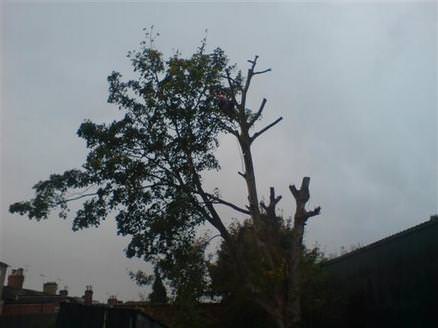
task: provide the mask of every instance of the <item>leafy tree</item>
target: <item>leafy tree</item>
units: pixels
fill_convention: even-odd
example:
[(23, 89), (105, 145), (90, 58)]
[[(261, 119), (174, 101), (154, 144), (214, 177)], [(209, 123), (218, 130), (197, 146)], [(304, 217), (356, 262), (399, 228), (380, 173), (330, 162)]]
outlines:
[[(229, 62), (223, 51), (218, 48), (207, 54), (205, 40), (191, 57), (185, 59), (178, 52), (166, 60), (159, 51), (143, 42), (138, 50), (128, 53), (137, 79), (123, 81), (121, 73), (114, 72), (108, 77), (109, 87), (108, 102), (117, 106), (124, 114), (123, 118), (107, 124), (94, 123), (88, 120), (81, 124), (77, 134), (86, 141), (89, 153), (82, 168), (69, 170), (61, 174), (54, 174), (34, 186), (36, 196), (31, 200), (12, 204), (9, 210), (37, 220), (46, 219), (52, 209), (59, 209), (59, 216), (65, 218), (68, 214), (70, 202), (80, 199), (84, 202), (73, 218), (73, 230), (97, 226), (111, 214), (115, 213), (118, 233), (132, 238), (127, 248), (127, 257), (136, 256), (164, 267), (164, 263), (175, 263), (175, 257), (195, 245), (197, 226), (208, 222), (216, 229), (230, 249), (236, 275), (242, 277), (243, 285), (275, 319), (280, 328), (299, 324), (301, 312), (299, 272), (304, 226), (309, 217), (319, 214), (319, 208), (307, 212), (305, 205), (309, 198), (309, 178), (304, 178), (301, 188), (289, 187), (297, 203), (288, 258), (283, 258), (281, 263), (287, 267), (288, 293), (280, 302), (263, 302), (265, 289), (257, 282), (256, 275), (246, 277), (252, 264), (245, 262), (245, 253), (230, 234), (217, 210), (217, 206), (227, 206), (248, 216), (253, 223), (253, 235), (255, 249), (265, 265), (275, 271), (278, 261), (275, 248), (269, 247), (270, 241), (264, 240), (262, 232), (277, 219), (275, 207), (281, 197), (276, 197), (272, 187), (268, 205), (259, 202), (251, 147), (257, 138), (281, 121), (281, 117), (257, 131), (251, 131), (261, 118), (267, 101), (263, 99), (258, 110), (247, 109), (248, 92), (253, 78), (270, 70), (256, 71), (258, 56), (250, 61), (246, 77)], [(242, 151), (245, 171), (239, 173), (247, 186), (248, 204), (236, 205), (204, 187), (202, 176), (205, 172), (220, 169), (215, 153), (219, 134), (231, 134), (236, 138)], [(163, 270), (165, 276), (172, 270)]]
[(152, 285), (152, 291), (149, 296), (149, 301), (153, 304), (166, 304), (168, 301), (167, 292), (165, 287), (162, 281), (160, 273), (159, 274), (158, 268), (155, 268), (154, 277), (154, 281)]
[[(211, 287), (214, 294), (221, 297), (222, 303), (226, 308), (225, 315), (220, 324), (227, 327), (239, 327), (243, 325), (254, 327), (270, 327), (282, 324), (274, 320), (280, 320), (281, 316), (272, 316), (273, 309), (268, 310), (267, 307), (272, 304), (278, 310), (284, 311), (288, 292), (288, 265), (286, 260), (290, 255), (293, 232), (290, 223), (278, 218), (259, 235), (269, 249), (270, 258), (266, 259), (264, 254), (260, 254), (256, 245), (258, 241), (254, 236), (254, 228), (252, 220), (247, 220), (241, 224), (235, 224), (231, 230), (231, 235), (235, 239), (238, 250), (245, 261), (245, 272), (243, 278), (234, 274), (235, 270), (233, 261), (231, 261), (233, 249), (223, 242), (218, 252), (218, 258), (216, 262), (208, 264), (212, 281)], [(329, 299), (330, 290), (326, 277), (321, 268), (324, 258), (317, 248), (308, 250), (304, 248), (301, 257), (300, 273), (303, 278), (300, 283), (303, 297), (302, 301), (304, 318), (302, 324), (306, 328), (310, 322), (317, 322), (315, 316), (323, 311)], [(249, 280), (261, 292), (256, 299), (247, 288), (242, 288), (245, 284), (245, 280)], [(274, 263), (266, 263), (270, 260)]]
[(173, 291), (174, 318), (171, 326), (176, 328), (180, 327), (201, 328), (206, 327), (207, 318), (200, 308), (200, 303), (205, 296), (208, 289), (208, 271), (204, 255), (205, 247), (205, 241), (201, 238), (194, 241), (191, 246), (178, 249), (175, 253), (171, 262), (164, 259), (159, 264), (166, 273), (166, 277), (169, 284)]

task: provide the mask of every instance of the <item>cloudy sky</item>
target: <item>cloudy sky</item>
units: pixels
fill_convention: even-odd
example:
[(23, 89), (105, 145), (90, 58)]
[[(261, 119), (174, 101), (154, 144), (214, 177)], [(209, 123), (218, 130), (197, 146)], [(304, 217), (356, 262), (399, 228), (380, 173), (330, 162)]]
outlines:
[[(293, 199), (288, 191), (288, 184), (300, 182), (303, 176), (311, 175), (311, 205), (322, 205), (322, 215), (312, 219), (308, 226), (306, 242), (310, 247), (316, 243), (327, 253), (339, 252), (340, 247), (369, 243), (427, 220), (431, 214), (437, 213), (438, 192), (437, 85), (437, 3), (381, 2), (357, 3), (188, 3), (78, 3), (56, 4), (1, 2), (1, 184), (0, 259), (14, 267), (26, 267), (26, 288), (40, 289), (43, 281), (57, 280), (61, 286), (68, 285), (71, 295), (82, 295), (85, 285), (92, 284), (98, 299), (103, 300), (114, 294), (125, 300), (137, 298), (140, 291), (128, 277), (127, 271), (148, 267), (139, 261), (126, 259), (123, 252), (129, 240), (116, 235), (114, 222), (109, 220), (99, 228), (72, 233), (70, 220), (61, 220), (54, 215), (42, 223), (7, 213), (9, 204), (32, 197), (31, 187), (49, 174), (80, 166), (86, 155), (85, 143), (74, 134), (86, 117), (101, 123), (118, 117), (117, 109), (107, 103), (107, 76), (113, 69), (129, 75), (130, 67), (125, 55), (143, 39), (143, 27), (154, 25), (161, 35), (155, 45), (168, 56), (177, 49), (190, 56), (208, 28), (208, 47), (221, 46), (233, 61), (246, 70), (248, 59), (257, 53), (261, 69), (272, 67), (272, 73), (257, 78), (250, 95), (250, 106), (257, 107), (263, 96), (268, 99), (265, 122), (284, 116), (280, 125), (260, 138), (254, 148), (259, 191), (265, 198), (271, 184), (283, 197), (280, 207), (286, 217), (293, 212)], [(243, 203), (245, 198), (243, 181), (236, 173), (241, 163), (236, 141), (223, 138), (219, 156), (223, 169), (220, 174), (210, 174), (204, 178), (211, 189), (218, 186), (227, 199)], [(229, 223), (235, 215), (231, 211), (221, 211)]]

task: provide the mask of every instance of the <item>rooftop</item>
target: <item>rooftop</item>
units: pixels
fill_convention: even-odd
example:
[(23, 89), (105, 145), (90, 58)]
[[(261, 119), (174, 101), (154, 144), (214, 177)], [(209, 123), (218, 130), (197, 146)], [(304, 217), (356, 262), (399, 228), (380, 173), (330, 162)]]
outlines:
[(432, 227), (438, 226), (438, 216), (434, 215), (427, 221), (387, 237), (365, 246), (359, 248), (350, 252), (332, 259), (326, 262), (326, 264), (332, 264), (341, 261), (345, 260), (350, 257), (359, 254), (367, 252), (372, 249), (380, 247), (384, 245), (398, 240), (421, 231), (428, 229)]

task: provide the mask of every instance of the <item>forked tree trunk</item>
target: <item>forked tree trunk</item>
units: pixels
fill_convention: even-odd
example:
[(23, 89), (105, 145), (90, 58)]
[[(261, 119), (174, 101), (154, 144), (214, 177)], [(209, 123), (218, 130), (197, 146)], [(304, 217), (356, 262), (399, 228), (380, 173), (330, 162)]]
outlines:
[(319, 215), (320, 211), (320, 206), (311, 211), (307, 211), (305, 207), (310, 197), (309, 189), (310, 179), (309, 177), (304, 177), (300, 189), (298, 189), (293, 185), (289, 187), (296, 201), (296, 209), (294, 217), (294, 224), (292, 234), (292, 246), (289, 261), (289, 270), (287, 280), (288, 280), (287, 303), (286, 301), (287, 307), (286, 313), (287, 321), (286, 328), (296, 328), (300, 326), (302, 318), (301, 307), (301, 285), (300, 268), (302, 253), (304, 248), (303, 244), (303, 240), (305, 225), (308, 219), (313, 216)]
[[(294, 222), (291, 239), (292, 239), (290, 252), (287, 259), (286, 291), (279, 299), (266, 304), (266, 300), (259, 300), (264, 309), (268, 312), (275, 323), (277, 328), (296, 328), (300, 327), (302, 319), (301, 306), (301, 297), (302, 293), (301, 284), (301, 261), (304, 249), (303, 240), (305, 229), (305, 225), (308, 219), (320, 213), (320, 206), (311, 211), (307, 211), (305, 207), (310, 197), (309, 189), (310, 177), (304, 177), (300, 189), (298, 189), (294, 186), (289, 187), (296, 201), (296, 209), (294, 217)], [(270, 220), (275, 220), (276, 216), (275, 211), (276, 204), (280, 201), (281, 196), (276, 196), (274, 190), (271, 186), (270, 193), (270, 203), (267, 205), (261, 201), (261, 206), (265, 211)], [(261, 253), (265, 256), (270, 256), (266, 249), (260, 249)], [(275, 265), (272, 261), (271, 265)]]
[[(281, 121), (281, 117), (250, 136), (249, 131), (261, 115), (267, 100), (264, 98), (258, 111), (252, 115), (247, 115), (246, 106), (247, 95), (253, 76), (271, 71), (268, 69), (258, 72), (254, 71), (259, 56), (255, 56), (253, 60), (249, 60), (250, 66), (245, 84), (241, 90), (241, 100), (239, 104), (236, 99), (237, 94), (236, 90), (237, 86), (227, 70), (226, 71), (231, 93), (232, 100), (237, 106), (235, 117), (240, 128), (240, 132), (231, 128), (227, 130), (238, 139), (244, 158), (245, 172), (240, 174), (245, 180), (248, 192), (249, 212), (254, 224), (256, 245), (257, 249), (268, 261), (272, 268), (274, 263), (265, 244), (260, 237), (266, 227), (262, 219), (259, 206), (254, 167), (251, 150), (251, 145), (254, 140)], [(281, 302), (270, 302), (275, 304), (265, 304), (265, 308), (275, 321), (278, 328), (297, 328), (301, 320), (300, 275), (300, 263), (303, 247), (304, 228), (308, 218), (319, 214), (319, 207), (311, 211), (306, 211), (305, 206), (309, 198), (309, 189), (310, 177), (304, 177), (300, 189), (296, 189), (294, 185), (289, 187), (296, 201), (296, 210), (294, 218), (294, 225), (292, 235), (292, 244), (288, 261), (286, 281), (287, 283), (286, 292), (280, 294)], [(269, 218), (276, 220), (275, 207), (282, 196), (275, 197), (274, 189), (271, 188), (269, 205), (261, 204)]]

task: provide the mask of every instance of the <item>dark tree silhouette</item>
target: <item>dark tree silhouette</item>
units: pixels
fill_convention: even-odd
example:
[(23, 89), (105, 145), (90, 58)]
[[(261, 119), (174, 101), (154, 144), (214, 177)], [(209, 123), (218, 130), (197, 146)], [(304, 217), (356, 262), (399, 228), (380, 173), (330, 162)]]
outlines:
[(168, 298), (166, 289), (162, 281), (161, 275), (160, 274), (157, 268), (156, 268), (154, 272), (154, 281), (152, 285), (152, 291), (149, 295), (149, 301), (153, 304), (165, 304), (168, 302)]
[[(196, 228), (205, 222), (211, 224), (234, 251), (232, 259), (236, 274), (243, 277), (244, 286), (268, 313), (275, 317), (279, 327), (288, 327), (300, 321), (299, 255), (302, 251), (302, 242), (305, 222), (312, 216), (319, 214), (319, 209), (307, 212), (305, 205), (308, 199), (309, 178), (305, 178), (300, 190), (292, 186), (291, 190), (297, 202), (291, 249), (283, 267), (287, 272), (287, 292), (280, 295), (271, 302), (267, 302), (258, 280), (248, 273), (248, 265), (217, 210), (217, 206), (227, 206), (240, 213), (246, 214), (253, 223), (253, 237), (260, 260), (274, 270), (277, 263), (276, 252), (263, 237), (263, 231), (277, 218), (275, 208), (280, 199), (271, 187), (270, 204), (260, 204), (251, 147), (260, 136), (281, 121), (282, 117), (251, 133), (261, 118), (267, 102), (264, 98), (256, 111), (247, 108), (248, 93), (252, 80), (271, 69), (256, 71), (258, 56), (248, 61), (250, 65), (245, 77), (231, 65), (222, 50), (218, 48), (207, 54), (204, 41), (191, 58), (184, 58), (178, 53), (165, 60), (159, 51), (143, 43), (139, 49), (128, 54), (138, 78), (124, 82), (120, 73), (114, 72), (109, 76), (109, 103), (117, 106), (124, 114), (123, 118), (107, 124), (95, 123), (87, 120), (79, 127), (78, 136), (84, 139), (90, 152), (82, 168), (69, 170), (61, 174), (54, 174), (34, 186), (35, 198), (10, 205), (10, 211), (38, 220), (48, 218), (51, 209), (59, 209), (59, 217), (67, 218), (70, 202), (80, 199), (84, 202), (73, 218), (73, 230), (96, 226), (114, 213), (119, 234), (132, 237), (127, 249), (127, 257), (137, 256), (156, 264), (172, 262), (176, 254), (193, 245), (196, 238)], [(205, 188), (201, 175), (207, 171), (218, 171), (220, 167), (215, 155), (219, 134), (231, 134), (236, 138), (243, 154), (244, 172), (238, 172), (247, 186), (248, 204), (238, 205)]]

